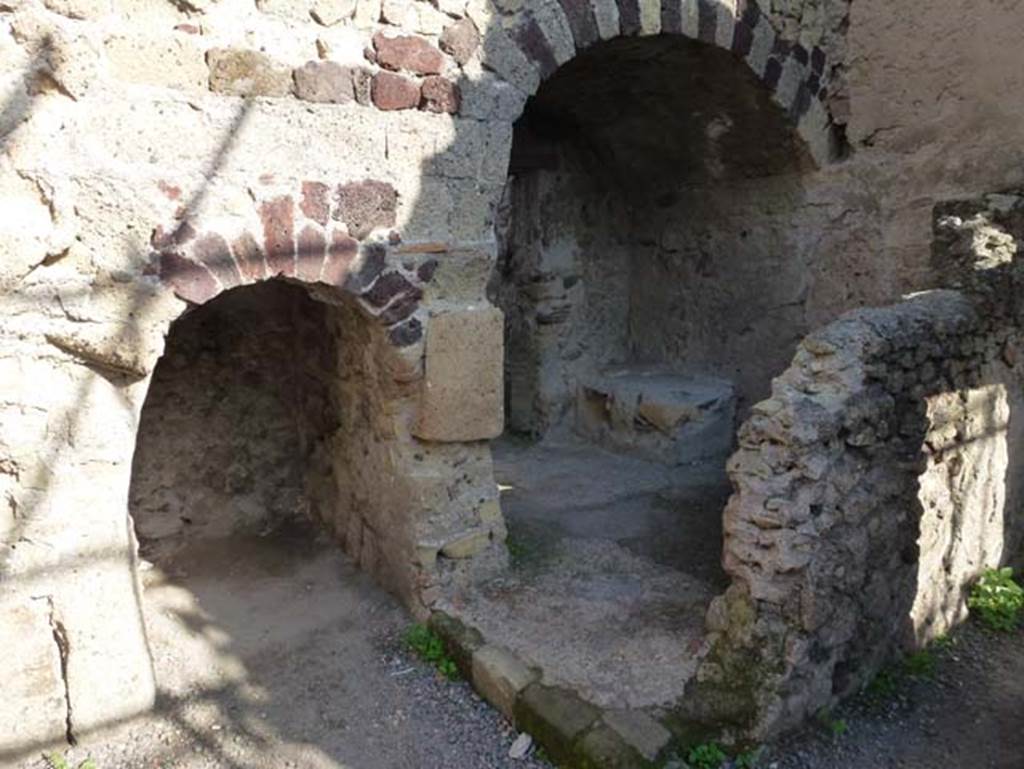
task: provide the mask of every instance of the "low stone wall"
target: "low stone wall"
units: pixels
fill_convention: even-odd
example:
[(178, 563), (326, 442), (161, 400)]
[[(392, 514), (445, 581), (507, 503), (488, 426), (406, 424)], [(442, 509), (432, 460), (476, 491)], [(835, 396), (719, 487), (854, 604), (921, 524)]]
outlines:
[(1023, 208), (1019, 197), (991, 196), (982, 202), (944, 205), (936, 211), (936, 262), (951, 289), (922, 293), (890, 307), (852, 311), (803, 340), (790, 368), (773, 382), (772, 397), (758, 404), (738, 434), (740, 447), (728, 464), (735, 491), (725, 511), (724, 565), (734, 582), (709, 610), (710, 651), (694, 684), (692, 716), (734, 724), (740, 731), (761, 735), (791, 726), (865, 684), (896, 651), (923, 645), (965, 617), (966, 586), (981, 571), (1014, 557), (1024, 538), (1024, 479), (1018, 469), (1024, 450), (1024, 405), (1019, 294), (1024, 278), (1015, 257)]

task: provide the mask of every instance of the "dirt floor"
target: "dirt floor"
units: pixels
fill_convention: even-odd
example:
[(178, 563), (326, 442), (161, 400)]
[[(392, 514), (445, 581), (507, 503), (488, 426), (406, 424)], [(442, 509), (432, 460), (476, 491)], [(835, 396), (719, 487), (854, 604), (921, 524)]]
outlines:
[(604, 707), (633, 708), (676, 702), (696, 669), (702, 649), (704, 616), (711, 599), (726, 586), (720, 566), (721, 510), (729, 491), (723, 463), (673, 467), (614, 453), (575, 439), (534, 443), (505, 438), (494, 445), (495, 471), (508, 528), (512, 571), (466, 594), (454, 595), (450, 609), (461, 619), (480, 630), (488, 641), (507, 647), (541, 673), (546, 684), (572, 688), (586, 700)]
[[(197, 543), (145, 574), (145, 613), (162, 698), (156, 713), (103, 733), (84, 735), (66, 757), (72, 768), (91, 756), (97, 769), (453, 769), (549, 768), (534, 752), (519, 760), (508, 757), (516, 733), (462, 683), (451, 684), (408, 655), (400, 641), (409, 616), (328, 543), (302, 528), (251, 538)], [(994, 636), (969, 623), (915, 669), (896, 668), (881, 686), (764, 751), (758, 767), (784, 769), (1024, 769), (1024, 630), (1009, 636)], [(41, 755), (19, 765), (31, 769), (50, 766)]]
[(1010, 635), (989, 633), (971, 621), (950, 636), (950, 643), (913, 658), (910, 663), (894, 667), (861, 695), (798, 734), (792, 735), (767, 751), (762, 766), (779, 769), (1024, 769), (1024, 628)]
[[(532, 757), (514, 761), (507, 756), (516, 733), (463, 683), (451, 684), (407, 654), (400, 639), (412, 620), (394, 599), (379, 589), (334, 547), (302, 527), (258, 537), (198, 541), (144, 574), (145, 615), (160, 696), (157, 713), (103, 734), (80, 735), (80, 744), (67, 755), (71, 768), (91, 756), (97, 769), (425, 769), (447, 767), (541, 767)], [(34, 769), (49, 766), (41, 756), (20, 765)]]

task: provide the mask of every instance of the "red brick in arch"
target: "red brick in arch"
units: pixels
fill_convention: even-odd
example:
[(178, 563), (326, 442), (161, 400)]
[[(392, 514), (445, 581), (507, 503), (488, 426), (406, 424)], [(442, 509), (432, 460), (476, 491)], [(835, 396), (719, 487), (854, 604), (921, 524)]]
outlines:
[(186, 219), (170, 230), (158, 227), (152, 238), (159, 278), (182, 299), (201, 305), (226, 290), (278, 276), (332, 287), (358, 298), (362, 307), (387, 327), (390, 341), (397, 346), (407, 346), (422, 339), (422, 325), (414, 315), (433, 272), (429, 262), (416, 268), (388, 267), (385, 245), (360, 242), (376, 228), (394, 226), (397, 195), (392, 185), (372, 179), (333, 186), (306, 180), (294, 194), (280, 194), (254, 203), (258, 227), (238, 233), (198, 230)]
[[(824, 51), (817, 47), (810, 49), (781, 39), (754, 0), (660, 0), (660, 33), (680, 35), (728, 50), (750, 68), (797, 127), (798, 132), (807, 140), (810, 151), (820, 165), (831, 159), (833, 123), (827, 109), (829, 67)], [(570, 33), (577, 53), (601, 41), (593, 0), (559, 0), (556, 7), (562, 14), (534, 13), (528, 3), (508, 25), (510, 37), (546, 80), (560, 64), (553, 41), (564, 39), (564, 31), (554, 28), (563, 25)], [(642, 28), (641, 0), (611, 0), (618, 8), (618, 36), (631, 36), (654, 33)]]

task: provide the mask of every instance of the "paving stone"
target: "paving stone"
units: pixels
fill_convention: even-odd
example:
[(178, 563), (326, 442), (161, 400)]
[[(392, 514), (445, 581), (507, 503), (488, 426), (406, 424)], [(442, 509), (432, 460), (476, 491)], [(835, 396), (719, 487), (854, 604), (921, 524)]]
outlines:
[(575, 741), (596, 722), (601, 712), (569, 690), (533, 683), (528, 686), (517, 699), (514, 708), (515, 723), (518, 728), (531, 734), (543, 745), (547, 753), (557, 762), (571, 761), (575, 754)]
[(604, 722), (641, 755), (650, 760), (654, 760), (657, 755), (668, 743), (672, 735), (661, 723), (642, 711), (622, 709), (606, 710), (603, 716)]
[(501, 646), (487, 645), (476, 650), (472, 659), (472, 683), (479, 693), (510, 720), (514, 719), (514, 708), (516, 696), (537, 679), (537, 673), (531, 670), (515, 655)]

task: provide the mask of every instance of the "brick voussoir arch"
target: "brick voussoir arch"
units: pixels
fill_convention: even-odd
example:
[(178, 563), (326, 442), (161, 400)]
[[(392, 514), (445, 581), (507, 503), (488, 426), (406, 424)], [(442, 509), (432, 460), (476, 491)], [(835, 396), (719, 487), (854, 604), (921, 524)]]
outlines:
[(502, 21), (502, 27), (544, 81), (577, 53), (601, 41), (624, 36), (676, 34), (730, 51), (747, 66), (772, 94), (773, 101), (784, 111), (806, 143), (815, 162), (821, 167), (836, 157), (833, 122), (827, 108), (829, 67), (824, 50), (790, 43), (780, 38), (766, 15), (753, 0), (528, 0), (527, 6)]
[(151, 237), (154, 250), (152, 271), (180, 298), (194, 304), (204, 304), (228, 289), (279, 277), (307, 284), (327, 286), (355, 298), (363, 310), (387, 328), (388, 339), (398, 348), (416, 344), (423, 336), (423, 325), (416, 315), (425, 286), (433, 276), (434, 260), (408, 266), (388, 264), (386, 244), (365, 238), (377, 228), (390, 228), (395, 222), (397, 195), (392, 185), (374, 179), (332, 185), (316, 181), (303, 181), (297, 190), (277, 193), (255, 201), (251, 218), (252, 226), (232, 229), (197, 226), (185, 218), (172, 228), (157, 227)]

